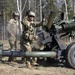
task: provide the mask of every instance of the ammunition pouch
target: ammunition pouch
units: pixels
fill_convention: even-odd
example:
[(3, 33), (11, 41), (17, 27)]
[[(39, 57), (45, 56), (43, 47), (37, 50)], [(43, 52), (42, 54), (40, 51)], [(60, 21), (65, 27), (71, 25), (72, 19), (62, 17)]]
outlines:
[(32, 41), (33, 41), (34, 37), (34, 35), (29, 35), (29, 40)]

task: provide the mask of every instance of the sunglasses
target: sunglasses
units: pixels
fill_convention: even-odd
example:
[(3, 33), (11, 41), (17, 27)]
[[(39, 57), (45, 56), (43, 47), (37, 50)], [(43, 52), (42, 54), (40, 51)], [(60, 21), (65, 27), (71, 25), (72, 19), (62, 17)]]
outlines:
[(29, 15), (29, 17), (33, 17), (35, 16)]

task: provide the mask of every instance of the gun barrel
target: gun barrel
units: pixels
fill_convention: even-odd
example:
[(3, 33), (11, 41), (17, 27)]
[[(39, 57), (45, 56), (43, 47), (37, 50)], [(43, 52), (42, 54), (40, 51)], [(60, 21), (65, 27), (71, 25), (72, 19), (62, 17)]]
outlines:
[(59, 27), (55, 28), (57, 29), (59, 33), (63, 33), (68, 32), (75, 31), (75, 22), (70, 22), (72, 23), (62, 23)]
[(74, 30), (75, 28), (75, 22), (71, 22), (73, 23), (67, 23), (62, 25), (62, 29), (65, 30)]
[(48, 52), (39, 52), (41, 51), (35, 52), (37, 51), (32, 52), (28, 52), (16, 51), (10, 51), (4, 50), (6, 51), (2, 51), (2, 53), (0, 55), (4, 57), (4, 56), (7, 57), (5, 56), (9, 57), (7, 56), (19, 57), (23, 56), (32, 57), (49, 57), (53, 58), (56, 57), (57, 53), (56, 55), (56, 52), (52, 51)]

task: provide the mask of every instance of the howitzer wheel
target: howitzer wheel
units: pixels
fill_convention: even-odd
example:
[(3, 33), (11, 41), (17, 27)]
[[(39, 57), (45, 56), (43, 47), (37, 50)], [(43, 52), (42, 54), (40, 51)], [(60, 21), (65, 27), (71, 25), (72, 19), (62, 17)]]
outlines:
[(73, 43), (72, 43), (69, 45), (68, 46), (66, 50), (65, 56), (66, 60), (66, 64), (67, 66), (75, 69), (75, 42)]

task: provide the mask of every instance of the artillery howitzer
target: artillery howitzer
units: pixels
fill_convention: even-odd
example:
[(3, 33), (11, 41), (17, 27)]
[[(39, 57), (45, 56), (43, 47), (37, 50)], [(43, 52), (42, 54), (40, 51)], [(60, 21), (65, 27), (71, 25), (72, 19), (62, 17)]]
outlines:
[(37, 32), (37, 35), (43, 40), (40, 40), (40, 43), (45, 46), (44, 47), (43, 51), (38, 50), (40, 51), (26, 52), (24, 52), (20, 50), (20, 51), (15, 50), (17, 51), (3, 50), (2, 45), (0, 45), (0, 56), (2, 57), (6, 56), (11, 57), (9, 56), (18, 57), (24, 56), (31, 57), (43, 57), (47, 58), (48, 61), (51, 62), (55, 60), (61, 61), (60, 60), (64, 61), (65, 60), (68, 66), (74, 68), (75, 70), (75, 42), (68, 45), (65, 44), (61, 39), (61, 37), (63, 37), (69, 34), (74, 30), (75, 30), (75, 22), (73, 21), (74, 22), (69, 22), (65, 21), (59, 22), (59, 24), (58, 26), (55, 22), (54, 24), (53, 21), (55, 17), (55, 12), (51, 12), (51, 13), (48, 20), (47, 26), (45, 28), (47, 29), (43, 30), (39, 30), (41, 31)]

